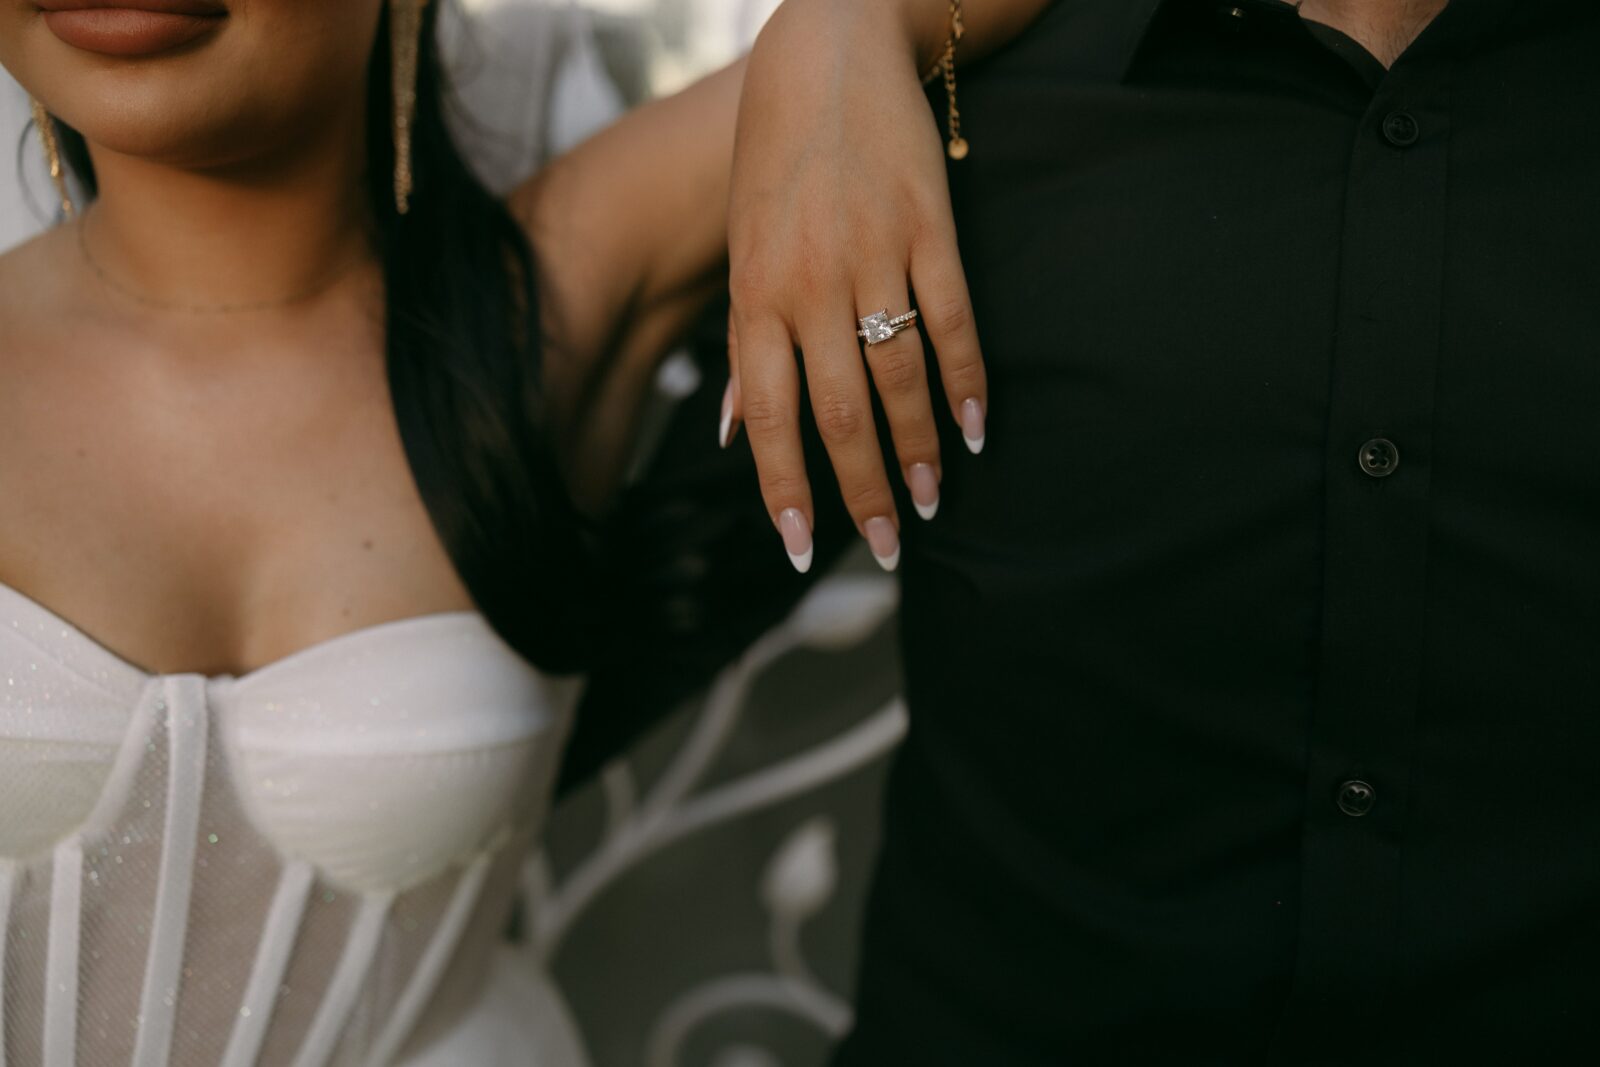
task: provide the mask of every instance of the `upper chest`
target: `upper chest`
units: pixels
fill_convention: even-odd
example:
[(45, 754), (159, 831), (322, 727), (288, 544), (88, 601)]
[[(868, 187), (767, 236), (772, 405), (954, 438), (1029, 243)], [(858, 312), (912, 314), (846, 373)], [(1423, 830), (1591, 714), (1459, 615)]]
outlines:
[(1297, 5), (1301, 17), (1336, 29), (1361, 46), (1385, 67), (1391, 66), (1444, 8), (1448, 0), (1302, 0)]
[(77, 621), (135, 661), (159, 668), (233, 671), (363, 624), (468, 605), (411, 480), (385, 380), (381, 348), (371, 334), (356, 327), (176, 355), (157, 341), (89, 325), (82, 329), (14, 329), (1, 355), (9, 387), (0, 401), (0, 576)]

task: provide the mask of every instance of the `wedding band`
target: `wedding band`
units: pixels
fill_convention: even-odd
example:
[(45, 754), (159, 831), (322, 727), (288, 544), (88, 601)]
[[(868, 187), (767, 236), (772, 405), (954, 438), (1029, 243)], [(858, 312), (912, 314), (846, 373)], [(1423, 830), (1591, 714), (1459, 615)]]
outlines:
[(919, 315), (918, 311), (914, 309), (893, 319), (889, 317), (887, 308), (863, 318), (859, 319), (858, 337), (864, 339), (868, 347), (890, 340), (899, 333), (912, 327)]

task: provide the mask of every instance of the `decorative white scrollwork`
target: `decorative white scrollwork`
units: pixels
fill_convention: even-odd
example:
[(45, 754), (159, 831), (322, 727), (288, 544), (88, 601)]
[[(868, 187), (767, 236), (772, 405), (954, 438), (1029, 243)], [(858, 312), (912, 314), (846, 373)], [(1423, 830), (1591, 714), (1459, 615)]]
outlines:
[[(525, 870), (524, 891), (532, 954), (546, 967), (568, 933), (603, 891), (648, 857), (693, 834), (816, 789), (884, 756), (900, 742), (907, 728), (907, 710), (897, 697), (838, 736), (772, 766), (702, 792), (700, 785), (737, 728), (752, 686), (771, 665), (792, 652), (841, 650), (861, 644), (882, 626), (897, 605), (896, 585), (882, 577), (845, 576), (821, 583), (785, 622), (767, 634), (717, 680), (685, 741), (642, 798), (633, 771), (625, 759), (611, 764), (602, 775), (607, 820), (600, 843), (557, 885), (545, 856), (532, 857)], [(676, 1067), (685, 1041), (704, 1021), (726, 1012), (755, 1008), (781, 1011), (808, 1022), (830, 1038), (843, 1035), (851, 1021), (850, 1005), (819, 981), (803, 958), (800, 929), (832, 900), (838, 881), (834, 825), (818, 817), (797, 828), (771, 858), (759, 890), (767, 916), (771, 971), (731, 975), (701, 984), (678, 997), (654, 1023), (647, 1045), (647, 1067)], [(718, 1067), (763, 1066), (777, 1062), (764, 1050), (743, 1044), (720, 1050)]]
[[(824, 908), (836, 888), (835, 828), (828, 820), (819, 818), (802, 825), (779, 849), (768, 868), (761, 892), (769, 914), (769, 935), (773, 972), (734, 975), (701, 985), (678, 998), (658, 1020), (647, 1046), (646, 1067), (678, 1067), (679, 1053), (690, 1033), (702, 1022), (722, 1012), (751, 1008), (778, 1009), (810, 1022), (831, 1038), (842, 1037), (853, 1018), (849, 1005), (827, 989), (815, 977), (803, 959), (799, 934), (805, 920)], [(719, 1059), (753, 1055), (750, 1045), (724, 1049)]]

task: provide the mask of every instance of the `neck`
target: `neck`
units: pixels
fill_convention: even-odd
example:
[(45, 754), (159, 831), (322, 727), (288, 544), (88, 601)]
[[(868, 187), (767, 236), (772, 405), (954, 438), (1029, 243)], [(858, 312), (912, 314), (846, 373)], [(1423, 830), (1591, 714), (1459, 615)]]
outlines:
[(368, 255), (370, 222), (366, 208), (364, 141), (358, 130), (330, 137), (322, 144), (299, 144), (291, 154), (225, 167), (190, 170), (92, 148), (100, 196), (81, 222), (84, 244), (113, 297), (135, 296), (146, 304), (175, 308), (263, 306), (316, 292)]
[(1386, 67), (1391, 67), (1447, 5), (1448, 0), (1303, 0), (1299, 7), (1302, 16), (1339, 30), (1362, 45)]

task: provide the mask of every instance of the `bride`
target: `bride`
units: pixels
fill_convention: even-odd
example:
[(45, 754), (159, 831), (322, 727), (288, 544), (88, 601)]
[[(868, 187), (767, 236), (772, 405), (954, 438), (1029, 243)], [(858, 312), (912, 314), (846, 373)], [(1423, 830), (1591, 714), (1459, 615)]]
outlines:
[(495, 1065), (568, 1062), (559, 1012), (495, 962), (520, 860), (541, 822), (575, 696), (560, 676), (589, 668), (620, 630), (604, 613), (612, 576), (594, 520), (612, 501), (631, 442), (629, 427), (659, 358), (726, 278), (728, 189), (742, 65), (628, 117), (501, 201), (488, 193), (450, 142), (435, 37), (437, 7), (409, 0), (2, 0), (0, 61), (28, 91), (60, 196), (63, 224), (0, 258), (0, 919), (0, 1064)]
[[(725, 254), (725, 194), (740, 73), (735, 68), (622, 124), (580, 151), (562, 173), (497, 202), (468, 170), (446, 134), (432, 7), (375, 0), (128, 0), (122, 3), (0, 3), (0, 61), (32, 93), (49, 152), (89, 195), (76, 204), (62, 182), (64, 223), (0, 260), (0, 805), (0, 1060), (14, 1064), (504, 1064), (560, 1060), (556, 1013), (488, 986), (495, 953), (521, 859), (539, 826), (572, 707), (573, 688), (552, 675), (584, 668), (605, 634), (601, 569), (582, 510), (599, 511), (615, 485), (629, 438), (624, 427), (662, 352), (702, 305)], [(704, 148), (670, 168), (637, 166), (692, 135)]]

